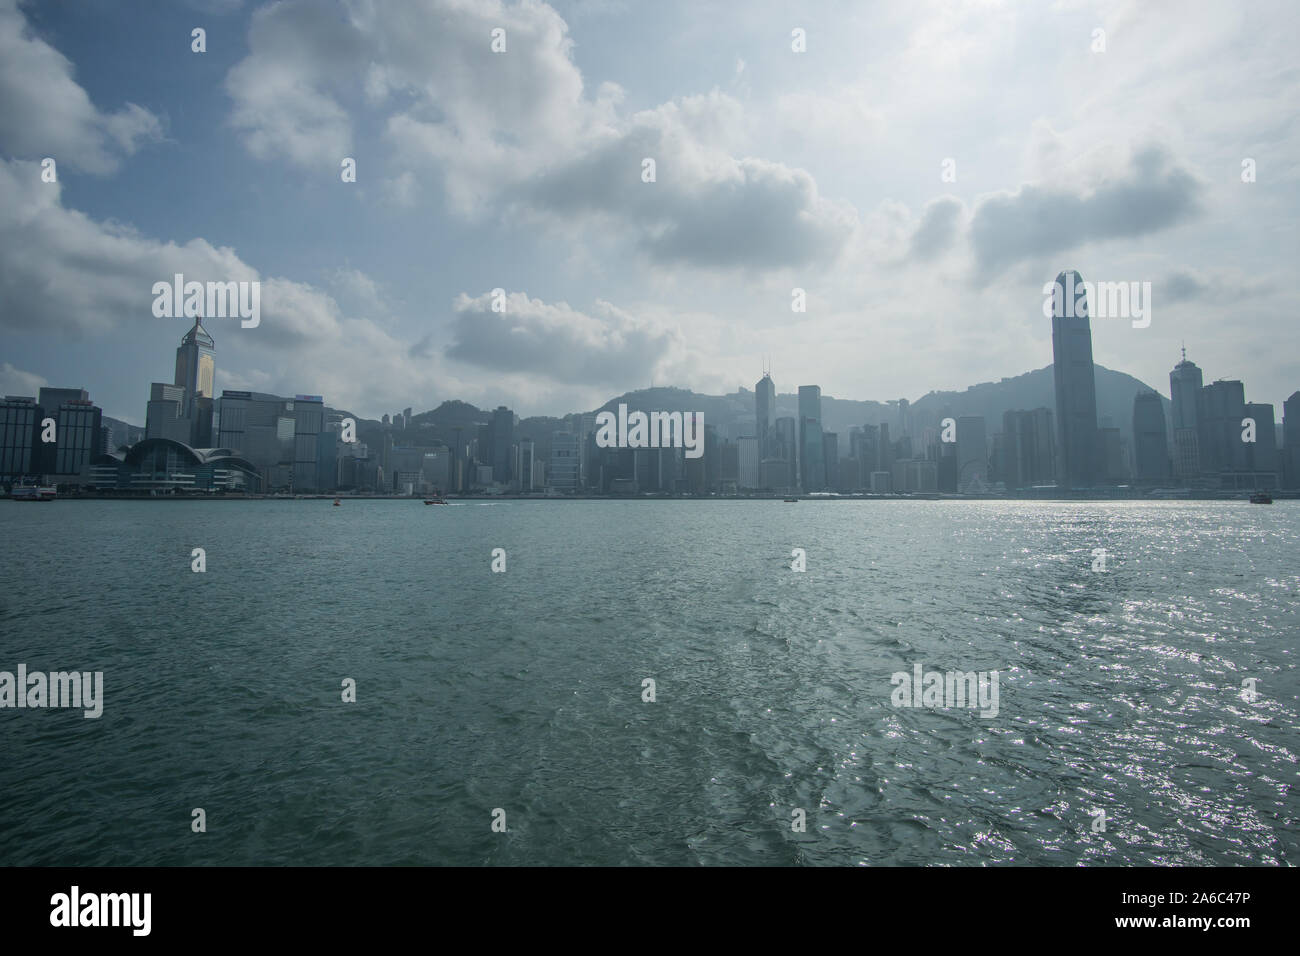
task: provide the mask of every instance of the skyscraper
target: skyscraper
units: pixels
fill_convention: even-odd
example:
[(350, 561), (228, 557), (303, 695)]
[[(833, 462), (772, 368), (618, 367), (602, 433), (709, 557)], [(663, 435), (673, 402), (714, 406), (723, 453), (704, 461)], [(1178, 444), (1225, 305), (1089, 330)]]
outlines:
[(44, 473), (66, 477), (80, 475), (92, 456), (99, 454), (101, 445), (102, 410), (91, 402), (85, 389), (43, 388), (39, 390), (37, 403), (47, 416), (56, 420), (55, 442), (41, 445)]
[(33, 397), (6, 395), (0, 403), (0, 478), (8, 480), (30, 476), (35, 477), (41, 470), (42, 445), (40, 441), (41, 423), (45, 412)]
[(825, 484), (828, 489), (834, 490), (841, 487), (839, 460), (838, 433), (832, 432), (822, 432), (822, 438), (823, 444)]
[(531, 439), (522, 438), (516, 447), (515, 461), (516, 465), (515, 469), (516, 483), (519, 490), (523, 492), (529, 492), (533, 490), (533, 472), (536, 459), (535, 450), (535, 444)]
[(821, 421), (821, 392), (819, 386), (798, 386), (799, 447), (800, 480), (803, 491), (820, 491), (825, 489), (825, 476)]
[(784, 475), (784, 480), (772, 487), (777, 488), (793, 489), (799, 486), (798, 424), (795, 418), (781, 417), (776, 420), (771, 434), (774, 454), (770, 457), (783, 459), (786, 465), (784, 469), (772, 469)]
[(504, 405), (498, 407), (493, 413), (489, 433), (491, 437), (490, 460), (494, 482), (505, 484), (512, 479), (512, 447), (514, 443), (514, 413)]
[[(1271, 404), (1257, 403), (1246, 403), (1244, 409), (1244, 417), (1249, 418), (1255, 423), (1255, 442), (1242, 442), (1245, 471), (1259, 475), (1271, 474), (1276, 476), (1279, 471), (1274, 416), (1274, 408)], [(1273, 487), (1273, 483), (1259, 478), (1254, 483), (1259, 486), (1267, 485)]]
[(743, 436), (737, 440), (738, 458), (738, 487), (743, 490), (753, 490), (760, 487), (760, 460), (758, 451), (759, 441), (756, 437)]
[(1058, 274), (1052, 312), (1053, 356), (1059, 455), (1059, 482), (1067, 488), (1086, 488), (1094, 483), (1098, 468), (1098, 431), (1094, 372), (1088, 302), (1083, 281), (1077, 270)]
[[(337, 475), (334, 462), (321, 463), (322, 450), (333, 448), (329, 441), (322, 442), (321, 432), (329, 432), (325, 419), (323, 397), (315, 395), (298, 395), (291, 399), (264, 393), (224, 390), (220, 399), (218, 446), (232, 449), (255, 466), (267, 490), (292, 489), (299, 492), (320, 490), (321, 476)], [(391, 438), (386, 436), (385, 446), (391, 446)]]
[(214, 393), (214, 379), (215, 369), (214, 356), (215, 348), (214, 341), (201, 324), (201, 319), (196, 319), (194, 326), (186, 334), (176, 352), (174, 385), (185, 388), (182, 411), (182, 417), (191, 418), (197, 397), (213, 398)]
[(548, 473), (548, 485), (555, 490), (572, 493), (578, 491), (580, 458), (579, 441), (576, 435), (567, 431), (552, 432), (550, 466)]
[(986, 490), (988, 477), (987, 473), (988, 453), (985, 419), (981, 416), (961, 416), (956, 421), (957, 490), (963, 493), (978, 493)]
[(1133, 412), (1134, 478), (1138, 481), (1164, 481), (1170, 476), (1170, 466), (1165, 418), (1162, 399), (1156, 391), (1139, 392), (1135, 397)]
[(1004, 446), (1003, 451), (1004, 473), (1000, 476), (1010, 490), (1053, 483), (1056, 476), (1055, 448), (1056, 438), (1052, 412), (1043, 406), (1032, 410), (1007, 410), (1003, 417)]
[(756, 431), (760, 460), (773, 457), (772, 450), (771, 432), (774, 420), (776, 397), (774, 382), (766, 371), (755, 387)]
[(1170, 382), (1172, 405), (1172, 420), (1173, 474), (1180, 478), (1191, 478), (1201, 473), (1200, 429), (1199, 412), (1203, 383), (1202, 372), (1195, 364), (1187, 360), (1185, 347), (1182, 351), (1182, 359), (1170, 373)]
[(1291, 489), (1300, 489), (1300, 391), (1296, 391), (1283, 403), (1283, 444), (1285, 487)]
[(149, 401), (147, 405), (145, 438), (165, 438), (189, 444), (191, 440), (191, 422), (184, 416), (185, 396), (185, 389), (181, 386), (152, 382)]
[(1222, 476), (1246, 470), (1245, 444), (1241, 441), (1242, 420), (1245, 416), (1244, 384), (1237, 380), (1217, 380), (1201, 389), (1198, 407), (1201, 469), (1206, 474), (1219, 476), (1219, 486), (1233, 486), (1234, 480), (1224, 480)]

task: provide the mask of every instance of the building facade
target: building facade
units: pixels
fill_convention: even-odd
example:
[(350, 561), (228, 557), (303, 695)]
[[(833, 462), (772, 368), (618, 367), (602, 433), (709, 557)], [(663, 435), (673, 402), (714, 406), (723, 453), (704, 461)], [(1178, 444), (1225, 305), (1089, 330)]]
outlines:
[(1052, 322), (1053, 361), (1058, 437), (1058, 482), (1068, 488), (1088, 488), (1096, 482), (1098, 467), (1098, 430), (1089, 309), (1082, 279), (1077, 271), (1061, 272), (1055, 280), (1061, 294), (1054, 299)]

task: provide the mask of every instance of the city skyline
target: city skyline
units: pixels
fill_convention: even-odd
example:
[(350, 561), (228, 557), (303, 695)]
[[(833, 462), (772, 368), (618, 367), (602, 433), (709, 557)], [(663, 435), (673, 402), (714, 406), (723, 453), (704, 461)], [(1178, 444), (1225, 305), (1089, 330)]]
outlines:
[[(567, 494), (651, 491), (677, 493), (823, 492), (1006, 494), (1036, 488), (1068, 493), (1181, 482), (1207, 491), (1300, 487), (1300, 390), (1284, 403), (1281, 423), (1268, 403), (1246, 402), (1243, 382), (1219, 379), (1205, 386), (1201, 371), (1185, 354), (1170, 373), (1171, 404), (1143, 382), (1132, 399), (1131, 431), (1100, 415), (1091, 354), (1091, 286), (1075, 271), (1060, 273), (1052, 285), (1054, 408), (1006, 408), (1001, 429), (990, 434), (987, 416), (956, 413), (948, 404), (923, 416), (906, 398), (891, 402), (887, 419), (850, 426), (844, 440), (825, 425), (820, 386), (799, 385), (792, 416), (781, 416), (774, 380), (767, 368), (754, 388), (752, 426), (732, 421), (705, 427), (700, 413), (687, 459), (699, 459), (710, 445), (710, 461), (687, 464), (676, 447), (600, 441), (599, 422), (613, 413), (571, 413), (547, 426), (519, 417), (507, 406), (475, 411), (472, 436), (462, 445), (463, 425), (454, 427), (454, 447), (446, 433), (405, 438), (415, 418), (412, 408), (361, 423), (314, 395), (283, 396), (229, 388), (213, 398), (216, 345), (198, 317), (176, 349), (173, 382), (151, 384), (144, 431), (118, 447), (116, 424), (101, 425), (101, 412), (84, 389), (41, 388), (37, 398), (5, 395), (0, 403), (0, 476), (11, 481), (36, 473), (46, 480), (93, 490), (326, 491), (354, 489), (411, 494), (499, 489)], [(358, 436), (366, 426), (383, 449), (376, 456)]]
[[(176, 348), (176, 379), (184, 377), (192, 381), (194, 376), (198, 374), (197, 367), (200, 362), (205, 363), (207, 370), (206, 386), (209, 390), (203, 393), (206, 397), (216, 398), (212, 393), (210, 384), (214, 377), (214, 372), (219, 368), (212, 359), (215, 341), (209, 333), (202, 336), (204, 344), (196, 345), (194, 341), (194, 325), (182, 335), (180, 347)], [(589, 409), (582, 411), (571, 409), (563, 411), (557, 415), (547, 415), (538, 413), (521, 414), (521, 410), (513, 408), (517, 418), (561, 418), (576, 414), (592, 413), (609, 405), (620, 397), (655, 388), (667, 388), (693, 392), (696, 391), (674, 383), (651, 384), (646, 386), (631, 387), (621, 391), (610, 391), (606, 399)], [(792, 385), (789, 391), (782, 392), (777, 389), (771, 370), (765, 366), (762, 378), (750, 388), (740, 383), (733, 392), (719, 393), (716, 397), (748, 393), (756, 395), (764, 387), (770, 388), (770, 414), (775, 415), (776, 401), (780, 397), (797, 401), (799, 387), (809, 386)], [(1168, 375), (1170, 383), (1169, 396), (1138, 378), (1146, 388), (1150, 389), (1172, 405), (1177, 404), (1178, 389), (1175, 381), (1176, 375), (1180, 368), (1189, 367), (1196, 370), (1197, 374), (1193, 388), (1198, 390), (1203, 385), (1200, 369), (1186, 358), (1187, 349), (1185, 343), (1180, 346), (1182, 359)], [(963, 388), (941, 389), (931, 388), (916, 399), (899, 398), (875, 399), (849, 398), (845, 396), (824, 395), (826, 399), (883, 404), (894, 404), (898, 402), (915, 402), (934, 395), (945, 394), (961, 394)], [(109, 416), (133, 427), (143, 428), (149, 401), (154, 399), (151, 391), (142, 402), (145, 407), (145, 414), (141, 415), (138, 411)], [(462, 396), (444, 396), (417, 414), (423, 414), (434, 410), (442, 404), (465, 401)], [(1012, 376), (1003, 376), (1002, 381), (1043, 369), (1054, 370), (1056, 362), (1050, 362), (1045, 366), (1021, 371)], [(91, 383), (73, 385), (66, 383), (59, 385), (40, 385), (35, 391), (44, 388), (56, 390), (71, 388), (84, 388)], [(384, 411), (376, 415), (360, 415), (365, 420), (379, 422), (388, 419), (394, 412)], [(994, 383), (994, 379), (984, 379), (965, 386), (965, 391), (984, 385)], [(102, 390), (102, 379), (95, 381), (93, 388), (86, 388), (86, 391), (100, 394)], [(195, 322), (201, 332), (206, 333), (207, 327), (202, 325), (204, 318), (186, 319)], [(494, 401), (490, 400), (487, 406), (475, 406), (489, 414)], [(192, 357), (183, 365), (181, 352), (191, 353)], [(1171, 436), (1181, 426), (1171, 422), (1169, 428)], [(267, 394), (305, 394), (295, 389), (285, 393), (268, 392)], [(412, 415), (414, 406), (407, 406), (405, 411), (408, 416)], [(1260, 403), (1274, 405), (1275, 409), (1285, 404), (1285, 400), (1280, 403)], [(233, 391), (259, 391), (246, 389), (222, 389)], [(819, 389), (818, 397), (823, 397), (819, 386), (811, 386)], [(349, 412), (357, 413), (357, 409), (347, 408)], [(1131, 374), (1119, 369), (1113, 369), (1124, 374)], [(1098, 367), (1105, 367), (1098, 363), (1093, 363)], [(11, 392), (6, 394), (16, 395), (20, 393)], [(1222, 379), (1234, 381), (1239, 379)], [(104, 414), (109, 414), (106, 408)], [(344, 407), (340, 404), (335, 407)]]

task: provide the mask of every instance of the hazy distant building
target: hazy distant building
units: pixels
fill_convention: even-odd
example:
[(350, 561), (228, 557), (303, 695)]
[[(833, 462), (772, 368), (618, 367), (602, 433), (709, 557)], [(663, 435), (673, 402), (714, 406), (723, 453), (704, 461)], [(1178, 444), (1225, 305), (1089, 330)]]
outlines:
[(937, 462), (937, 472), (938, 490), (943, 493), (955, 493), (958, 489), (958, 474), (956, 446), (955, 442), (940, 442), (940, 450)]
[(514, 444), (514, 413), (504, 405), (498, 407), (493, 413), (489, 431), (490, 439), (490, 462), (492, 466), (494, 482), (504, 484), (509, 483), (513, 475), (511, 450)]
[(761, 459), (776, 457), (772, 452), (772, 432), (776, 402), (775, 385), (769, 373), (765, 373), (755, 387), (756, 435), (758, 439), (758, 452)]
[(840, 480), (839, 449), (838, 434), (834, 432), (822, 432), (825, 484), (828, 489), (835, 490), (841, 487)]
[(580, 450), (578, 437), (570, 431), (557, 431), (552, 433), (550, 463), (548, 470), (548, 487), (557, 491), (569, 493), (577, 491), (579, 486)]
[(1186, 349), (1182, 350), (1182, 359), (1170, 373), (1172, 425), (1171, 431), (1172, 465), (1173, 475), (1181, 479), (1189, 479), (1199, 475), (1202, 469), (1200, 446), (1200, 422), (1201, 390), (1203, 386), (1202, 372), (1196, 365), (1186, 359)]
[(1097, 444), (1099, 456), (1095, 477), (1096, 481), (1111, 485), (1115, 485), (1127, 482), (1128, 476), (1124, 444), (1121, 431), (1118, 427), (1108, 426), (1099, 428), (1097, 434)]
[(1300, 391), (1296, 391), (1283, 403), (1283, 446), (1285, 487), (1292, 489), (1300, 489)]
[(1060, 294), (1054, 300), (1052, 323), (1053, 335), (1053, 358), (1058, 436), (1059, 482), (1069, 488), (1087, 488), (1096, 481), (1099, 449), (1094, 372), (1088, 302), (1083, 290), (1083, 280), (1077, 271), (1061, 272), (1055, 281)]
[(533, 480), (536, 462), (535, 449), (535, 443), (530, 439), (521, 439), (515, 448), (515, 463), (514, 472), (518, 489), (523, 492), (529, 492), (534, 490)]
[(986, 490), (988, 481), (988, 452), (985, 419), (981, 416), (963, 416), (956, 419), (957, 490), (962, 493), (977, 493)]
[(856, 472), (852, 484), (855, 489), (869, 489), (872, 472), (880, 470), (879, 441), (879, 428), (875, 425), (864, 425), (850, 430), (850, 457), (855, 462)]
[(1007, 410), (1003, 416), (1003, 437), (1002, 462), (1000, 478), (1010, 490), (1053, 484), (1056, 479), (1056, 465), (1055, 450), (1056, 436), (1052, 412), (1049, 408), (1041, 407), (1031, 410)]
[(1274, 408), (1271, 404), (1255, 403), (1245, 403), (1244, 417), (1253, 420), (1255, 424), (1255, 442), (1243, 442), (1244, 470), (1251, 473), (1262, 474), (1272, 474), (1276, 477), (1270, 486), (1274, 486), (1279, 469), (1274, 418)]
[(1163, 402), (1159, 394), (1155, 391), (1139, 392), (1134, 398), (1133, 419), (1134, 479), (1139, 482), (1165, 482), (1171, 477), (1171, 470)]
[(737, 439), (738, 461), (738, 487), (743, 490), (754, 490), (760, 488), (760, 477), (759, 438), (751, 436)]
[(1244, 385), (1241, 381), (1218, 380), (1202, 388), (1198, 410), (1200, 439), (1199, 446), (1202, 472), (1211, 475), (1223, 476), (1247, 470), (1244, 444), (1241, 439), (1242, 420), (1245, 416)]
[(821, 419), (821, 391), (818, 385), (798, 387), (800, 483), (804, 491), (820, 491), (826, 488)]

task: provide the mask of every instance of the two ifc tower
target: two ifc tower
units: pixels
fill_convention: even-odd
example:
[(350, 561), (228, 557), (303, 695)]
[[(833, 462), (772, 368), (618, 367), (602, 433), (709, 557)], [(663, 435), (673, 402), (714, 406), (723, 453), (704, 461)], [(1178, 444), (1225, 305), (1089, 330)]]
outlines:
[(1093, 357), (1088, 304), (1081, 275), (1075, 270), (1057, 275), (1052, 322), (1053, 364), (1056, 406), (1058, 451), (1058, 481), (1064, 487), (1074, 489), (1087, 488), (1096, 484), (1100, 456)]
[[(1058, 481), (1063, 487), (1075, 489), (1091, 487), (1097, 483), (1100, 458), (1095, 383), (1089, 312), (1086, 295), (1075, 295), (1085, 287), (1078, 271), (1061, 272), (1056, 279), (1060, 294), (1054, 298), (1052, 325), (1053, 358), (1059, 459)], [(767, 369), (756, 387), (756, 413), (760, 454), (765, 455), (772, 440), (771, 421), (776, 402), (775, 389)]]

